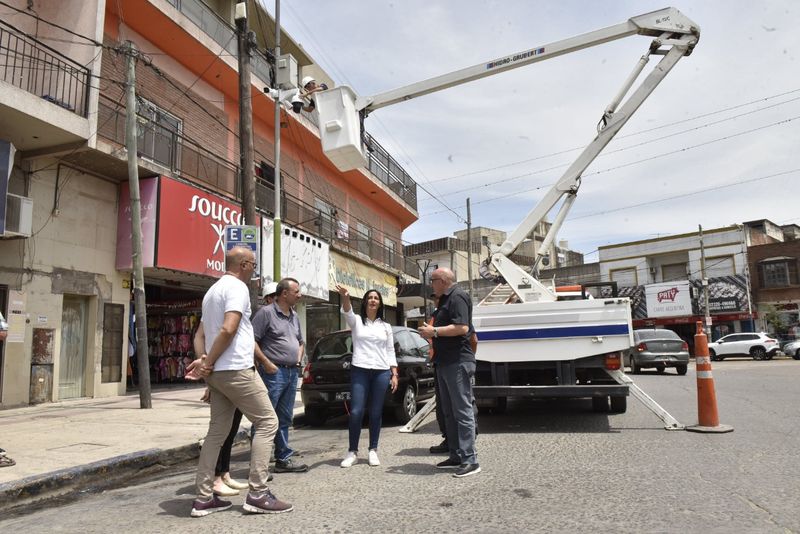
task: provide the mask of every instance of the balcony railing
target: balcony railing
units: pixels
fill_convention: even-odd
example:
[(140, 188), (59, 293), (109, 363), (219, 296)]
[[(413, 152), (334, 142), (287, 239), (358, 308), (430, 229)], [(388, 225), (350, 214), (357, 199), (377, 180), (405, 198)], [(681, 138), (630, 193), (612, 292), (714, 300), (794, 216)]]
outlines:
[(24, 90), (83, 117), (87, 117), (89, 69), (35, 39), (31, 38), (4, 21), (0, 21), (0, 80)]
[[(159, 164), (174, 174), (190, 181), (201, 182), (234, 195), (237, 199), (241, 198), (238, 166), (209, 152), (185, 137), (139, 116), (137, 131), (139, 157)], [(282, 200), (282, 219), (288, 224), (316, 235), (356, 254), (361, 254), (371, 261), (382, 263), (411, 276), (418, 277), (418, 268), (414, 262), (406, 259), (402, 254), (350, 228), (346, 232), (339, 226), (339, 222), (318, 209), (284, 192)], [(120, 145), (125, 145), (125, 128), (126, 116), (121, 108), (116, 108), (111, 101), (103, 97), (98, 108), (98, 135)], [(256, 206), (270, 216), (274, 216), (274, 188), (259, 178), (256, 185)]]
[[(139, 157), (156, 163), (168, 169), (172, 173), (190, 180), (202, 182), (222, 191), (234, 192), (238, 190), (238, 167), (226, 160), (217, 156), (180, 134), (157, 124), (140, 115), (137, 127), (137, 148)], [(109, 99), (99, 102), (98, 113), (98, 135), (121, 145), (125, 145), (125, 129), (126, 117), (124, 110), (115, 108)]]

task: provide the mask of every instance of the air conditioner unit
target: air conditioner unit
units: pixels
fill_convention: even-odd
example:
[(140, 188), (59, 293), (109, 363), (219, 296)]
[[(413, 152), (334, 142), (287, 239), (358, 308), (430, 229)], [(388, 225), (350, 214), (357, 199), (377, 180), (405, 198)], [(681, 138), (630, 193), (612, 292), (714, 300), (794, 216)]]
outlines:
[(32, 222), (33, 204), (30, 198), (8, 193), (6, 203), (6, 212), (5, 231), (4, 236), (17, 236), (30, 237), (32, 230)]

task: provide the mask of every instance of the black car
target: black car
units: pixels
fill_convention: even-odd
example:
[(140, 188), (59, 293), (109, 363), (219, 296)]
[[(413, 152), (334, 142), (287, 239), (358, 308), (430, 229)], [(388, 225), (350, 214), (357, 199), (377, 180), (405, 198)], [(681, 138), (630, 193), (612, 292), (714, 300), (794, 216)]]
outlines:
[[(346, 403), (350, 400), (350, 370), (352, 354), (352, 339), (350, 330), (325, 335), (317, 342), (304, 369), (301, 393), (307, 423), (313, 426), (322, 426), (329, 417), (347, 413)], [(393, 410), (400, 422), (407, 423), (417, 412), (417, 404), (434, 396), (433, 368), (429, 358), (429, 343), (413, 329), (393, 326), (394, 345), (398, 366), (399, 379), (397, 392), (393, 394), (388, 387), (383, 407)]]

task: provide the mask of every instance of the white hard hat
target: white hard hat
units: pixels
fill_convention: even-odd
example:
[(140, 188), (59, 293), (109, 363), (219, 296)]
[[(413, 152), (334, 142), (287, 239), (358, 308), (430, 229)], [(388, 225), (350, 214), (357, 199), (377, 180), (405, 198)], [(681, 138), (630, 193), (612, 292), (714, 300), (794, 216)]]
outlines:
[(305, 88), (305, 86), (312, 82), (314, 82), (316, 81), (313, 77), (309, 76), (307, 76), (302, 79), (301, 84), (302, 87)]
[(279, 285), (275, 282), (270, 282), (266, 284), (264, 294), (265, 296), (269, 296), (275, 294), (277, 291), (277, 285)]

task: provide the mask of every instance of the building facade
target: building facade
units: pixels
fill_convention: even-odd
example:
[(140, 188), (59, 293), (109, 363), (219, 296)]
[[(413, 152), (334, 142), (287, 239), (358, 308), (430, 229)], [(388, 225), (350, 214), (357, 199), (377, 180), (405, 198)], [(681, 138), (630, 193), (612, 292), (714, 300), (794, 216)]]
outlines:
[[(7, 67), (0, 79), (0, 148), (6, 147), (6, 167), (0, 191), (10, 210), (4, 214), (0, 242), (0, 307), (11, 324), (8, 340), (0, 347), (0, 408), (73, 398), (122, 395), (140, 372), (135, 367), (137, 344), (131, 326), (130, 205), (127, 185), (125, 88), (128, 40), (139, 50), (136, 61), (137, 166), (141, 184), (144, 256), (151, 383), (180, 383), (204, 291), (224, 272), (223, 226), (242, 223), (237, 42), (233, 18), (234, 0), (65, 0), (61, 2), (14, 0), (0, 24), (0, 54)], [(400, 235), (417, 217), (415, 182), (375, 139), (367, 168), (341, 174), (322, 153), (315, 113), (294, 114), (285, 103), (281, 111), (281, 154), (282, 276), (296, 276), (308, 296), (298, 310), (309, 348), (320, 335), (341, 327), (335, 282), (347, 284), (355, 296), (370, 286), (382, 289), (392, 318), (403, 316), (395, 295), (398, 277), (415, 277), (417, 266), (403, 258)], [(259, 47), (252, 51), (251, 88), (255, 159), (244, 163), (255, 168), (258, 221), (244, 221), (261, 226), (268, 239), (275, 207), (274, 102), (262, 89), (273, 84), (274, 21), (255, 1), (248, 1), (248, 19)], [(297, 43), (284, 33), (281, 50), (298, 60), (298, 78), (309, 74), (330, 85), (334, 83)], [(272, 275), (271, 244), (262, 247), (261, 271), (266, 280)]]

